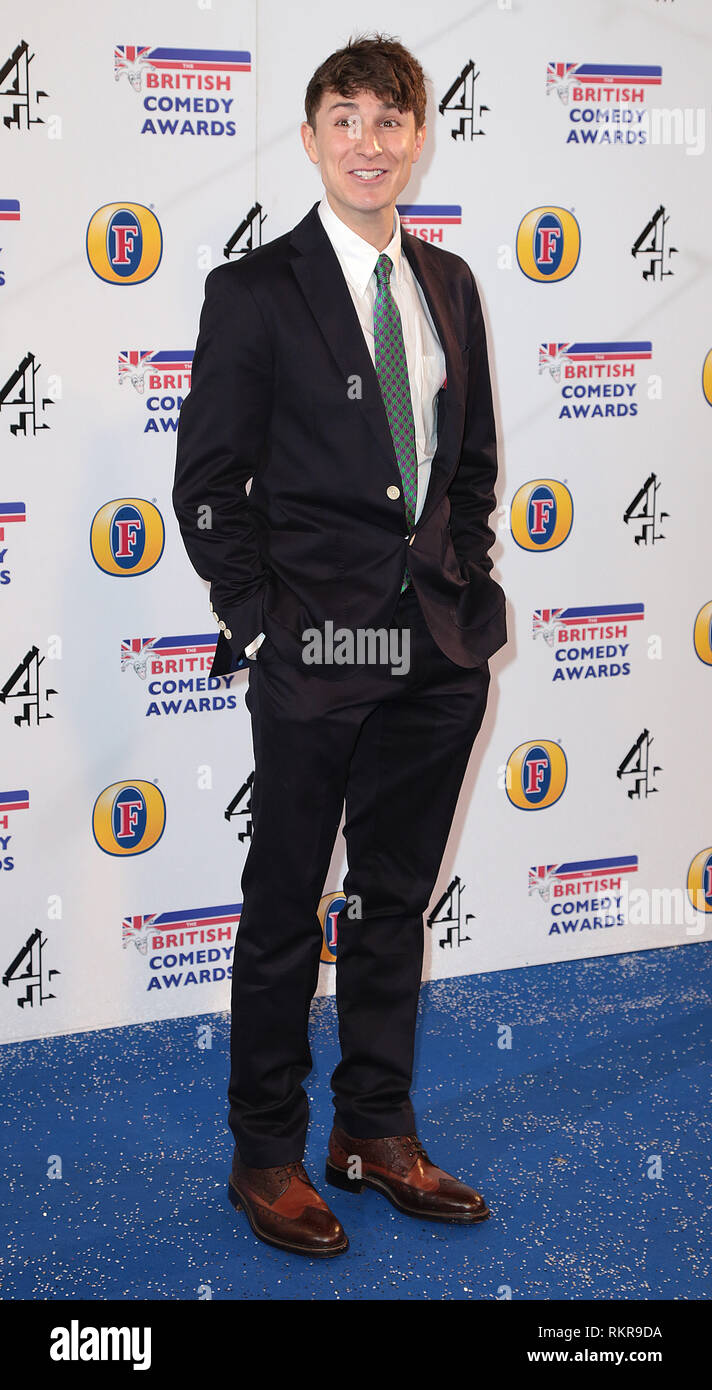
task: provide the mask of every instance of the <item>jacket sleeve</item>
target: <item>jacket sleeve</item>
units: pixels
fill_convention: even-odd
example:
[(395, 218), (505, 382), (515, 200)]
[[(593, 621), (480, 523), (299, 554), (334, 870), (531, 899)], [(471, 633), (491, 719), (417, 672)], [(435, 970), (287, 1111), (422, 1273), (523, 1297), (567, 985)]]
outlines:
[(488, 552), (496, 540), (495, 533), (488, 524), (488, 518), (496, 505), (495, 486), (498, 470), (496, 433), (491, 388), (485, 327), (479, 295), (471, 271), (472, 293), (468, 330), (468, 365), (466, 389), (466, 413), (459, 465), (448, 491), (451, 507), (449, 526), (455, 551), (462, 565), (471, 560), (488, 574), (494, 564)]
[(204, 299), (192, 369), (191, 388), (181, 407), (178, 424), (175, 474), (172, 500), (187, 554), (197, 573), (210, 583), (210, 600), (213, 613), (235, 653), (242, 656), (246, 644), (262, 630), (262, 602), (267, 576), (245, 485), (257, 469), (271, 411), (273, 373), (270, 344), (260, 310), (249, 288), (241, 281), (233, 262), (212, 269), (205, 280)]

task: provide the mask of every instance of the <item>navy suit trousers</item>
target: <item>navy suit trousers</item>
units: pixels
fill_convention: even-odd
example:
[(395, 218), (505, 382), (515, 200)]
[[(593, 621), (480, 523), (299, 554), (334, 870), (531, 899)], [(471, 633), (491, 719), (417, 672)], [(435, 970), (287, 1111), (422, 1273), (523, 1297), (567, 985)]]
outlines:
[(285, 661), (267, 635), (250, 667), (246, 703), (251, 715), (254, 762), (251, 841), (242, 876), (242, 910), (233, 961), (229, 1124), (243, 1163), (264, 1168), (303, 1158), (309, 1113), (303, 1084), (312, 1067), (308, 1030), (310, 1005), (317, 986), (322, 937), (318, 909), (345, 801), (344, 831), (348, 869), (342, 887), (348, 903), (337, 918), (336, 993), (341, 1059), (331, 1078), (336, 1123), (354, 1137), (383, 1137), (417, 1130), (410, 1097), (418, 1000), (424, 949), (424, 916), (436, 882), (471, 750), (485, 713), (490, 677), (488, 663), (465, 669), (449, 659), (432, 639), (412, 583), (398, 601), (392, 626), (410, 631), (410, 668), (398, 675), (389, 664), (364, 661), (336, 680), (320, 675), (320, 667)]

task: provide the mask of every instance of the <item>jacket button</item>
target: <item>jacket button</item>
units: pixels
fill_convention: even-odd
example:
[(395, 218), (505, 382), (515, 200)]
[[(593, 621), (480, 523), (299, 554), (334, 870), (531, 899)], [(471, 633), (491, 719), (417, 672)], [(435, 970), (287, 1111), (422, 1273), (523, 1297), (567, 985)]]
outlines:
[(230, 639), (232, 636), (231, 630), (227, 628), (224, 629), (224, 634), (227, 639)]
[(400, 495), (400, 489), (394, 485), (390, 485), (387, 489), (387, 496), (392, 500), (396, 500)]
[(219, 627), (224, 631), (226, 627), (226, 624), (224, 620), (219, 620)]

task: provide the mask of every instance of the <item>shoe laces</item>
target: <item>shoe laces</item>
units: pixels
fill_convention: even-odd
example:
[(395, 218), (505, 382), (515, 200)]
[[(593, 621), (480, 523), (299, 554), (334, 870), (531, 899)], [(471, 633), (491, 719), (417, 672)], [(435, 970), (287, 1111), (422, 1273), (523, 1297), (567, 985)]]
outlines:
[(403, 1136), (403, 1143), (408, 1147), (409, 1156), (415, 1158), (422, 1157), (427, 1160), (428, 1156), (425, 1149), (416, 1134)]
[(308, 1181), (303, 1165), (301, 1161), (297, 1161), (277, 1166), (274, 1171), (279, 1179), (289, 1181), (293, 1177), (299, 1177), (306, 1181)]

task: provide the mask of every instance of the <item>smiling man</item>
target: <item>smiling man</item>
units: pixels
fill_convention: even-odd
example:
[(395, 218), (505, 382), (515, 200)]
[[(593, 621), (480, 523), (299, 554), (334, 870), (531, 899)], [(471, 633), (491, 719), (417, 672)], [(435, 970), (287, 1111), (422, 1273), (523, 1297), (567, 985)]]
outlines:
[[(325, 203), (349, 228), (370, 245), (389, 244), (393, 235), (395, 198), (410, 180), (412, 165), (420, 158), (426, 134), (424, 121), (418, 128), (415, 112), (400, 112), (394, 102), (364, 91), (350, 101), (332, 92), (322, 101), (313, 126), (307, 121), (302, 124), (301, 133), (305, 148), (312, 162), (319, 165), (326, 194)], [(364, 136), (365, 127), (377, 133), (370, 143)]]
[[(344, 805), (348, 867), (337, 924), (336, 993), (341, 1059), (331, 1078), (335, 1111), (326, 1164), (326, 1181), (347, 1193), (371, 1186), (407, 1216), (475, 1224), (490, 1215), (481, 1195), (431, 1162), (419, 1139), (410, 1095), (426, 911), (437, 878), (468, 760), (485, 712), (490, 678), (488, 658), (506, 642), (505, 595), (491, 575), (497, 451), (483, 314), (473, 275), (463, 258), (403, 234), (396, 206), (425, 142), (425, 83), (421, 65), (398, 41), (379, 35), (354, 39), (320, 65), (308, 85), (301, 133), (306, 153), (321, 175), (325, 193), (293, 230), (208, 274), (189, 394), (180, 413), (173, 501), (188, 555), (209, 589), (219, 633), (212, 675), (226, 674), (250, 657), (248, 692), (254, 753), (251, 843), (242, 874), (242, 910), (233, 964), (229, 1124), (235, 1141), (228, 1196), (262, 1241), (316, 1257), (337, 1255), (349, 1246), (345, 1230), (303, 1168), (309, 1106), (303, 1084), (312, 1067), (307, 1025), (323, 947), (319, 904)], [(338, 659), (313, 662), (313, 634), (340, 628), (353, 638)], [(383, 629), (409, 661), (395, 667), (359, 638)]]

